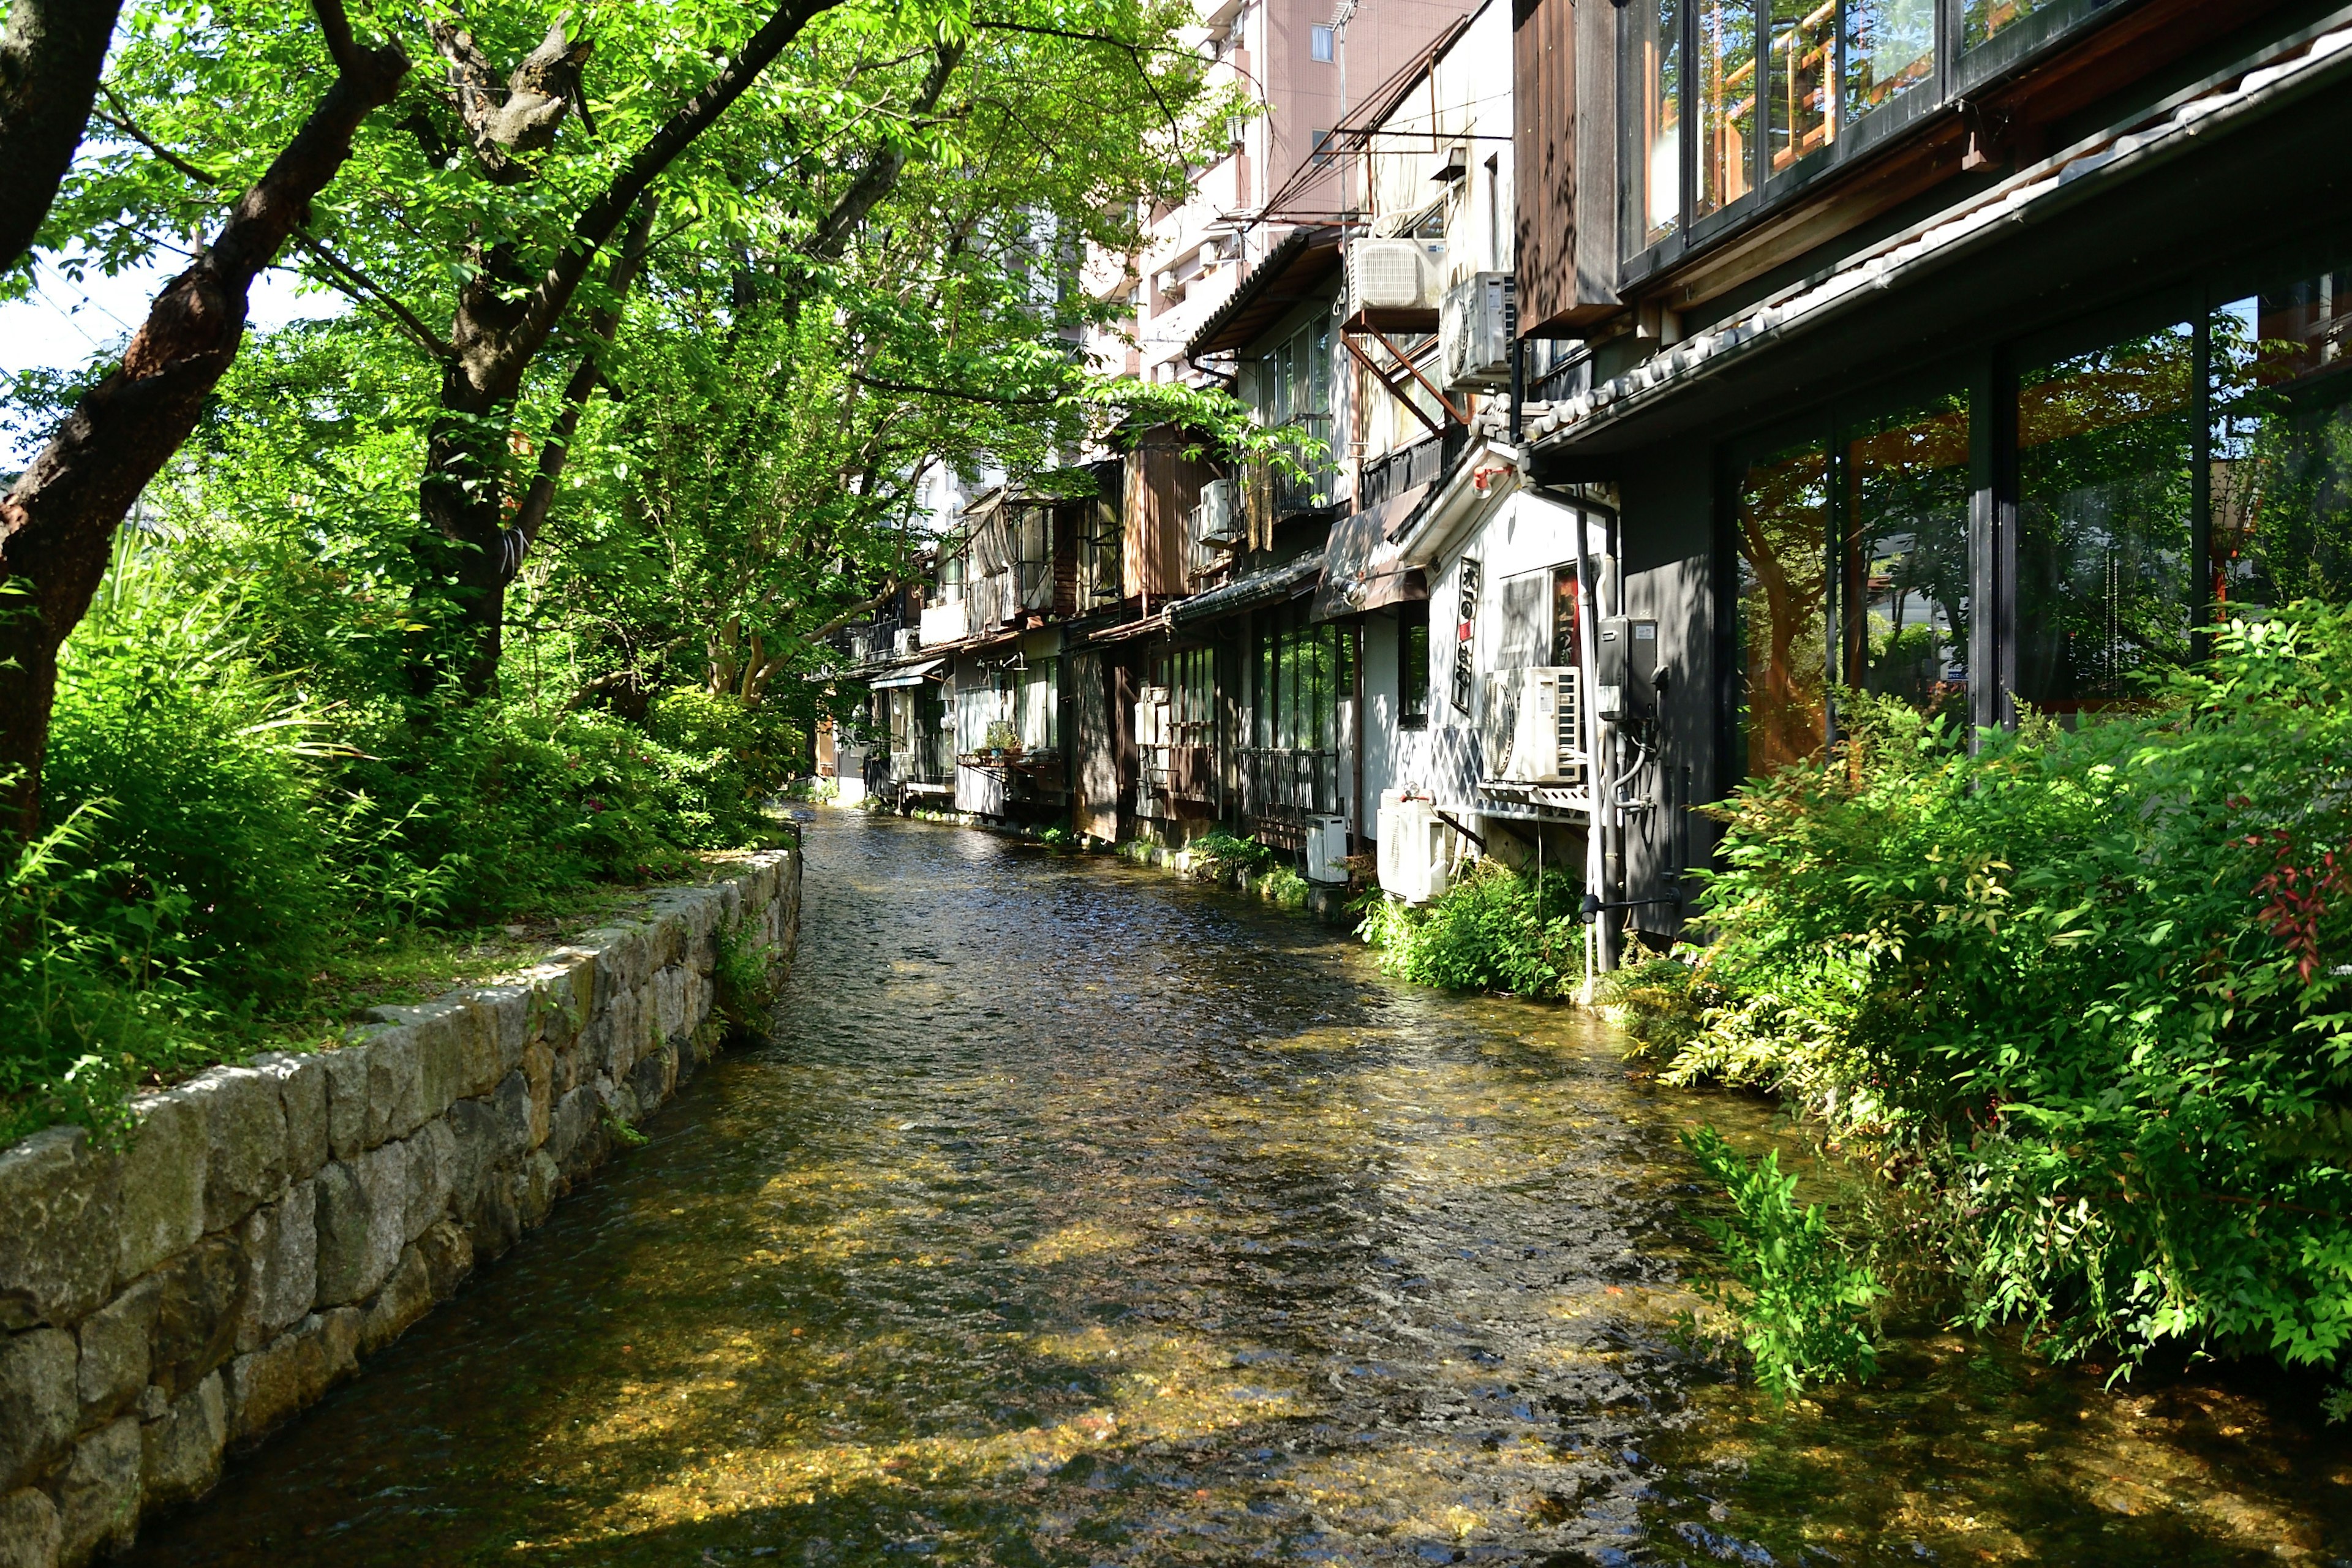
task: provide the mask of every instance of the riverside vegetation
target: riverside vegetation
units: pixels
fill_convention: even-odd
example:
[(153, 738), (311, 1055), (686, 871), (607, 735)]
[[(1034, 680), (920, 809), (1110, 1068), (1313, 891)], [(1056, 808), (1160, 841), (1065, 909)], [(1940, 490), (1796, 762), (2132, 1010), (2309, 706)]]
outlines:
[(2352, 1327), (2352, 611), (2303, 605), (2216, 629), (2210, 660), (2167, 675), (2144, 709), (2068, 730), (2031, 716), (2013, 732), (1965, 737), (1896, 703), (1844, 697), (1848, 733), (1822, 766), (1793, 768), (1737, 792), (1703, 918), (1714, 940), (1688, 963), (1661, 958), (1622, 974), (1611, 995), (1669, 1081), (1748, 1085), (1782, 1095), (1884, 1176), (1912, 1253), (1940, 1258), (1958, 1320), (1981, 1329), (2011, 1324), (2055, 1357), (2115, 1356), (2125, 1372), (2155, 1352), (2270, 1357), (2288, 1366), (2341, 1373)]
[[(1191, 10), (1158, 0), (1016, 1), (980, 17), (960, 4), (623, 2), (568, 13), (493, 0), (449, 12), (346, 14), (331, 0), (294, 24), (280, 6), (131, 0), (28, 65), (58, 110), (57, 163), (0, 235), (0, 295), (194, 254), (134, 339), (78, 369), (18, 374), (0, 395), (0, 428), (27, 458), (0, 504), (0, 1142), (58, 1117), (121, 1131), (129, 1091), (286, 1038), (317, 1040), (404, 976), (423, 981), (517, 923), (559, 924), (779, 830), (761, 810), (850, 694), (827, 683), (832, 631), (866, 614), (918, 565), (917, 491), (941, 467), (1049, 483), (1062, 453), (1138, 416), (1255, 450), (1232, 398), (1097, 378), (1066, 354), (1066, 334), (1117, 321), (1118, 300), (1036, 283), (1088, 248), (1130, 253), (1139, 214), (1184, 195), (1188, 164), (1226, 134), (1230, 111), (1176, 35)], [(298, 278), (310, 319), (248, 334), (247, 290), (273, 264)]]
[[(1781, 1389), (1869, 1370), (1868, 1310), (1883, 1289), (1850, 1252), (1883, 1251), (1976, 1330), (2010, 1326), (2058, 1359), (2112, 1358), (2123, 1375), (2155, 1352), (2259, 1358), (2340, 1376), (2352, 1336), (2352, 610), (2304, 604), (2215, 628), (2210, 659), (2164, 675), (2143, 704), (2071, 729), (2029, 714), (2016, 731), (1973, 736), (1891, 700), (1841, 693), (1843, 737), (1824, 761), (1747, 784), (1720, 809), (1727, 828), (1699, 920), (1708, 941), (1612, 975), (1599, 993), (1669, 1083), (1740, 1086), (1780, 1095), (1880, 1182), (1874, 1238), (1841, 1244), (1816, 1206), (1795, 1205), (1793, 1179), (1703, 1137), (1692, 1151), (1733, 1201), (1728, 1215), (1701, 1222), (1722, 1248), (1730, 1283), (1718, 1289), (1765, 1383)], [(1376, 901), (1363, 929), (1392, 972), (1427, 984), (1558, 994), (1565, 984), (1527, 878), (1485, 868), (1423, 911)], [(2329, 1413), (2352, 1413), (2352, 1388), (2339, 1383)]]

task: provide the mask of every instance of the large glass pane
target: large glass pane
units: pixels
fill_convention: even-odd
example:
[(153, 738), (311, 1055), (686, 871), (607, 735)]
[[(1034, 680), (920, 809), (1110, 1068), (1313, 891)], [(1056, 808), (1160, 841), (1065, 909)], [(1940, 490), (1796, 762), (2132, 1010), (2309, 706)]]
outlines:
[(1759, 776), (1820, 752), (1825, 740), (1828, 460), (1823, 447), (1811, 445), (1751, 465), (1744, 477), (1738, 507), (1742, 666), (1741, 715), (1747, 773)]
[(1846, 524), (1843, 557), (1843, 682), (1965, 721), (1968, 716), (1969, 447), (1969, 410), (1965, 395), (1955, 395), (1846, 433), (1842, 450)]
[(1804, 157), (1827, 146), (1835, 135), (1834, 58), (1838, 8), (1837, 0), (1771, 0), (1769, 85), (1771, 100), (1769, 121), (1770, 171), (1778, 174)]
[(2186, 322), (2041, 368), (2021, 378), (2019, 400), (2020, 487), (2017, 558), (2017, 697), (2047, 712), (2074, 713), (2142, 695), (2147, 672), (2188, 657), (2194, 599), (2190, 484), (2194, 333)]
[(1936, 0), (1844, 0), (1843, 113), (1850, 122), (1933, 76), (1935, 62)]
[(1966, 0), (1962, 19), (1962, 48), (1972, 48), (1984, 43), (2005, 29), (2032, 15), (2058, 4), (2061, 0)]
[(1696, 17), (1699, 71), (1699, 159), (1692, 207), (1694, 216), (1706, 216), (1734, 203), (1752, 189), (1757, 100), (1756, 15), (1752, 0), (1698, 0)]
[(1641, 237), (1635, 250), (1658, 243), (1678, 229), (1682, 205), (1681, 149), (1682, 26), (1685, 0), (1631, 0), (1624, 12), (1630, 42), (1630, 81), (1626, 83), (1626, 110), (1634, 116), (1632, 181), (1635, 209), (1626, 227)]
[(2352, 270), (2323, 276), (2223, 306), (2210, 322), (2213, 385), (2210, 487), (2212, 595), (2226, 610), (2244, 605), (2276, 605), (2308, 596), (2341, 603), (2352, 599)]

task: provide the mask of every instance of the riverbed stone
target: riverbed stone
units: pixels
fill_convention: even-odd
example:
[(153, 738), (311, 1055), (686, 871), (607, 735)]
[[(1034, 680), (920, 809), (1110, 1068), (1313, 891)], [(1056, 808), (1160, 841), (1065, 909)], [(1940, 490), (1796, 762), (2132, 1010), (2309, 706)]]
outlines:
[(205, 1187), (209, 1160), (206, 1118), (199, 1100), (181, 1090), (168, 1090), (133, 1102), (140, 1120), (121, 1163), (117, 1279), (134, 1279), (194, 1243), (205, 1232)]
[(152, 1352), (151, 1380), (174, 1396), (190, 1389), (235, 1353), (240, 1308), (251, 1271), (246, 1254), (234, 1237), (221, 1236), (208, 1238), (157, 1271), (159, 1292)]
[(316, 1184), (318, 1300), (327, 1306), (356, 1301), (373, 1294), (396, 1263), (405, 1238), (408, 1145), (393, 1142), (346, 1162), (335, 1162), (323, 1169)]
[(427, 1123), (407, 1143), (402, 1243), (412, 1242), (446, 1213), (452, 1195), (458, 1160), (456, 1137), (445, 1117)]
[(331, 1153), (327, 1094), (326, 1058), (320, 1056), (275, 1053), (257, 1058), (253, 1068), (277, 1082), (287, 1129), (286, 1167), (289, 1176), (298, 1182), (314, 1173)]
[(225, 1378), (217, 1370), (174, 1402), (161, 1418), (141, 1426), (141, 1469), (145, 1507), (188, 1501), (208, 1490), (217, 1479), (227, 1437)]
[(79, 1406), (75, 1386), (77, 1349), (73, 1336), (55, 1328), (40, 1328), (12, 1335), (0, 1343), (0, 1491), (10, 1490), (30, 1480), (60, 1453), (77, 1427)]
[(17, 1331), (46, 1323), (67, 1328), (104, 1301), (118, 1276), (120, 1215), (119, 1163), (112, 1155), (92, 1152), (87, 1133), (79, 1128), (55, 1127), (39, 1131), (0, 1153), (0, 1215), (6, 1215), (7, 1244), (0, 1248), (0, 1330)]
[(371, 1355), (395, 1338), (426, 1313), (434, 1303), (430, 1273), (420, 1248), (411, 1244), (404, 1250), (379, 1293), (365, 1305), (359, 1342), (360, 1354)]
[(0, 1568), (55, 1568), (62, 1542), (61, 1521), (54, 1502), (46, 1493), (28, 1487), (0, 1496)]
[(215, 1232), (236, 1223), (282, 1186), (288, 1173), (288, 1133), (280, 1086), (274, 1077), (249, 1068), (223, 1067), (211, 1069), (187, 1083), (181, 1091), (203, 1108), (208, 1148), (204, 1201), (203, 1229)]
[(279, 1201), (256, 1211), (241, 1227), (239, 1239), (252, 1269), (240, 1314), (236, 1347), (241, 1352), (257, 1349), (310, 1312), (317, 1291), (317, 1196), (311, 1182), (295, 1184)]
[(69, 1568), (77, 1568), (101, 1551), (111, 1552), (126, 1549), (135, 1535), (140, 1510), (142, 1454), (141, 1424), (136, 1417), (125, 1415), (90, 1434), (78, 1445), (57, 1490), (63, 1531), (58, 1559)]
[(132, 1404), (150, 1384), (152, 1341), (164, 1285), (162, 1277), (152, 1274), (126, 1289), (103, 1308), (84, 1320), (79, 1331), (79, 1352), (76, 1381), (83, 1426), (110, 1418)]

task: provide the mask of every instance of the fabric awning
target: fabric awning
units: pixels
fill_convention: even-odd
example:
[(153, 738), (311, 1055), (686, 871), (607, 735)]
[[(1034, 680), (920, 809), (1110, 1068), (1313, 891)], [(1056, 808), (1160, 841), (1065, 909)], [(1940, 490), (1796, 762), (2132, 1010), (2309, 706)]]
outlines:
[(1172, 624), (1179, 626), (1282, 602), (1309, 584), (1322, 570), (1322, 554), (1310, 553), (1171, 605), (1168, 612)]
[(946, 658), (933, 658), (897, 670), (887, 676), (869, 681), (869, 689), (879, 690), (919, 686), (927, 679), (942, 679), (940, 672), (947, 662)]
[(1342, 518), (1332, 525), (1310, 619), (1321, 622), (1428, 596), (1425, 575), (1419, 568), (1403, 566), (1398, 544), (1391, 536), (1400, 533), (1433, 488), (1426, 482), (1409, 488), (1370, 508)]

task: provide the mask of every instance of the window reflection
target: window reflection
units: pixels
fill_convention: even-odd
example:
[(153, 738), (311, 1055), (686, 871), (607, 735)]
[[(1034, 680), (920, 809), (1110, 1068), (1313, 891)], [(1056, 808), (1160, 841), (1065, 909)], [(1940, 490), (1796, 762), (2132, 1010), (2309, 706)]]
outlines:
[(1841, 679), (1965, 721), (1967, 708), (1969, 594), (1969, 520), (1970, 489), (1969, 411), (1965, 395), (1956, 395), (1846, 434), (1842, 450), (1846, 522), (1842, 595), (1843, 630)]
[(2058, 4), (2060, 0), (1967, 0), (1962, 17), (1962, 48), (1972, 48), (1984, 43), (2000, 32), (2032, 15)]
[(1699, 79), (1700, 155), (1692, 206), (1695, 217), (1718, 211), (1747, 195), (1752, 187), (1757, 98), (1756, 7), (1743, 0), (1699, 0), (1697, 25)]
[(1744, 476), (1738, 507), (1742, 669), (1741, 715), (1748, 774), (1759, 775), (1819, 753), (1825, 739), (1827, 453), (1811, 445), (1753, 464)]
[(2017, 697), (2046, 711), (2069, 713), (2141, 695), (2145, 672), (2188, 657), (2193, 598), (2190, 472), (2194, 333), (2186, 323), (2053, 364), (2021, 378), (2019, 401), (2020, 480), (2017, 562)]
[(1844, 8), (1843, 114), (1854, 121), (1932, 76), (1935, 63), (1936, 0), (1847, 0)]
[(1633, 95), (1638, 106), (1638, 219), (1643, 248), (1664, 239), (1678, 228), (1682, 200), (1680, 114), (1682, 64), (1681, 36), (1684, 0), (1633, 0), (1624, 10), (1637, 56)]
[(1770, 170), (1776, 174), (1829, 144), (1834, 135), (1833, 75), (1837, 0), (1772, 0), (1769, 46), (1771, 109), (1769, 121)]
[(2224, 607), (2282, 604), (2299, 597), (2352, 600), (2352, 272), (2337, 272), (2224, 305), (2210, 321), (2212, 384), (2210, 496), (2211, 595)]

